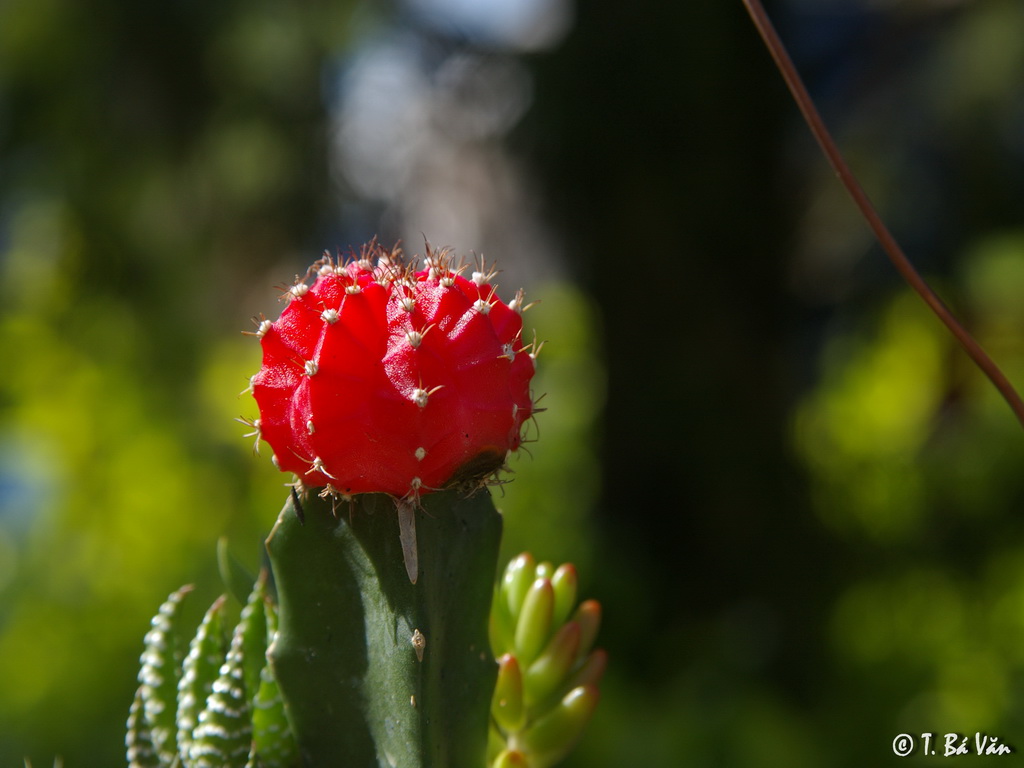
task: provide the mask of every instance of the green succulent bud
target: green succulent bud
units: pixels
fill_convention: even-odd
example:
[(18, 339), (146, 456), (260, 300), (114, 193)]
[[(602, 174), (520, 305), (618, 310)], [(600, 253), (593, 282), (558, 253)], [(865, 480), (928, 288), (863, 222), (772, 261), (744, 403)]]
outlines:
[(498, 657), (514, 650), (515, 621), (506, 594), (503, 590), (503, 584), (499, 584), (494, 592), (489, 620), (488, 633), (492, 652)]
[(552, 563), (545, 561), (540, 563), (536, 566), (534, 578), (537, 579), (544, 579), (551, 580), (554, 574), (555, 569)]
[(493, 652), (498, 659), (498, 678), (492, 702), (492, 719), (487, 761), (490, 768), (547, 768), (564, 758), (579, 739), (599, 699), (597, 687), (607, 665), (607, 654), (601, 649), (591, 650), (600, 624), (601, 612), (599, 603), (589, 599), (574, 609), (578, 588), (577, 570), (569, 563), (555, 568), (549, 563), (535, 564), (533, 557), (525, 553), (512, 560), (498, 584), (492, 609), (490, 631)]
[(599, 648), (586, 656), (576, 670), (568, 679), (567, 686), (570, 690), (577, 687), (590, 685), (596, 687), (602, 678), (606, 668), (608, 656), (604, 650)]
[(525, 756), (520, 751), (506, 749), (499, 754), (492, 763), (492, 768), (530, 768), (530, 764)]
[(536, 579), (530, 587), (525, 596), (516, 626), (515, 639), (515, 653), (522, 664), (529, 664), (534, 660), (546, 644), (551, 631), (554, 605), (554, 593), (551, 583), (548, 579)]
[(505, 596), (510, 615), (514, 623), (518, 618), (523, 602), (530, 587), (536, 579), (536, 565), (532, 556), (528, 553), (523, 553), (512, 560), (506, 568), (502, 583), (502, 591)]
[(510, 654), (506, 654), (498, 660), (499, 667), (495, 690), (492, 700), (492, 713), (496, 722), (504, 731), (515, 731), (521, 729), (526, 723), (526, 710), (524, 704), (522, 675), (516, 658)]
[(563, 684), (577, 659), (577, 653), (580, 643), (580, 626), (573, 621), (562, 626), (551, 639), (544, 651), (526, 670), (524, 688), (527, 705), (533, 707), (556, 693)]
[(560, 566), (551, 577), (551, 581), (555, 596), (555, 601), (553, 617), (553, 623), (556, 627), (566, 621), (577, 599), (578, 579), (575, 567), (568, 563)]
[(582, 686), (571, 691), (552, 709), (527, 727), (518, 740), (518, 744), (523, 752), (529, 756), (529, 761), (532, 768), (548, 768), (563, 759), (572, 749), (579, 739), (596, 706), (599, 697), (598, 688), (591, 686)]
[(590, 650), (594, 643), (600, 626), (602, 609), (597, 601), (592, 599), (582, 602), (573, 615), (572, 620), (579, 624), (581, 632), (580, 643), (580, 653), (585, 654)]

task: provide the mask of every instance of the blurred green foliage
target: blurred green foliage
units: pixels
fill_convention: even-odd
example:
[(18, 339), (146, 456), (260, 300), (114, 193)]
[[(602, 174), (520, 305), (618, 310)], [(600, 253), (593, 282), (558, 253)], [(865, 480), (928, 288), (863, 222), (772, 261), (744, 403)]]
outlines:
[(600, 438), (599, 418), (604, 402), (606, 377), (599, 349), (600, 321), (590, 298), (569, 283), (552, 283), (539, 287), (536, 296), (526, 297), (537, 302), (524, 315), (524, 329), (535, 328), (538, 346), (544, 344), (537, 358), (537, 371), (531, 388), (540, 411), (528, 428), (525, 449), (512, 458), (513, 481), (494, 491), (496, 505), (506, 515), (501, 561), (506, 562), (524, 550), (534, 552), (538, 558), (558, 557), (573, 562), (583, 574), (591, 569), (595, 542), (593, 525), (589, 518), (601, 490), (598, 446)]
[[(893, 279), (798, 123), (738, 3), (581, 2), (575, 27), (561, 49), (535, 58), (536, 104), (513, 141), (541, 170), (570, 263), (582, 280), (537, 286), (526, 322), (545, 341), (534, 393), (545, 394), (528, 454), (514, 460), (515, 480), (494, 493), (507, 518), (504, 551), (577, 562), (582, 594), (602, 599), (611, 664), (595, 719), (570, 765), (846, 766), (887, 764), (895, 734), (983, 730), (1024, 750), (1024, 439), (1007, 409), (932, 317)], [(201, 606), (220, 591), (213, 548), (221, 534), (251, 570), (284, 496), (283, 478), (252, 450), (235, 418), (256, 411), (242, 391), (259, 363), (258, 348), (237, 332), (254, 312), (276, 313), (272, 290), (334, 242), (323, 81), (327, 61), (380, 21), (346, 3), (131, 3), (10, 0), (0, 5), (0, 489), (0, 764), (114, 765), (123, 762), (123, 731), (147, 620), (170, 590), (195, 581)], [(784, 20), (851, 161), (916, 260), (1015, 382), (1024, 382), (1024, 224), (1020, 218), (1024, 26), (1016, 0), (939, 7), (924, 3), (848, 4), (849, 17), (782, 2)]]

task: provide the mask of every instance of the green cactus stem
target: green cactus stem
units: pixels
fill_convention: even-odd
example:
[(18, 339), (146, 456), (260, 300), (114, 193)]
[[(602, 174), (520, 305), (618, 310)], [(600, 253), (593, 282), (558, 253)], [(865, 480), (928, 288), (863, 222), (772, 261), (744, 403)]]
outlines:
[(294, 497), (287, 502), (267, 542), (278, 595), (279, 630), (267, 654), (306, 766), (329, 766), (427, 768), (480, 768), (486, 756), (490, 701), (497, 671), (488, 643), (488, 619), (502, 523), (486, 489), (468, 497), (452, 490), (425, 495), (415, 510), (417, 573), (407, 574), (400, 523), (393, 497), (367, 493), (341, 503), (309, 496), (298, 510)]

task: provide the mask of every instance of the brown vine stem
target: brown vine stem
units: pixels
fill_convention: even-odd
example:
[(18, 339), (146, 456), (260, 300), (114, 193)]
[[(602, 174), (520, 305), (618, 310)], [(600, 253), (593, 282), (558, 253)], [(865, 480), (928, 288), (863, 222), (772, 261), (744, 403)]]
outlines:
[(974, 362), (990, 380), (1011, 408), (1020, 423), (1024, 427), (1024, 401), (998, 366), (960, 323), (915, 269), (883, 221), (847, 164), (816, 108), (793, 63), (759, 0), (743, 0), (745, 6), (816, 140), (842, 183), (849, 193), (883, 249), (901, 276), (924, 301), (953, 335)]

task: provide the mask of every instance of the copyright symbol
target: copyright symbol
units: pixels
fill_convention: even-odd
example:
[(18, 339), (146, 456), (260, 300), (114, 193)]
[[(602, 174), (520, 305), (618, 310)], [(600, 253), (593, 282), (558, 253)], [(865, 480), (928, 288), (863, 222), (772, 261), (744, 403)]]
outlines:
[(914, 751), (915, 745), (914, 740), (912, 736), (904, 733), (896, 736), (893, 741), (892, 746), (893, 751), (897, 756), (902, 757), (908, 756)]

